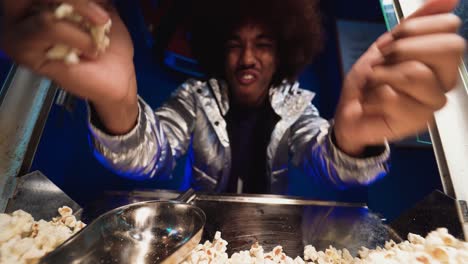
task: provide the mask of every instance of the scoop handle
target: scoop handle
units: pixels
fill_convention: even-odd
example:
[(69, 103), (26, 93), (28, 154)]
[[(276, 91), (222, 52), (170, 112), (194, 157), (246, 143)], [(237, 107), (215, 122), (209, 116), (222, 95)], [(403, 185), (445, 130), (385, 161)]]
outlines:
[(189, 189), (178, 196), (175, 200), (179, 202), (188, 203), (189, 203), (196, 198), (196, 194), (194, 189), (190, 188)]

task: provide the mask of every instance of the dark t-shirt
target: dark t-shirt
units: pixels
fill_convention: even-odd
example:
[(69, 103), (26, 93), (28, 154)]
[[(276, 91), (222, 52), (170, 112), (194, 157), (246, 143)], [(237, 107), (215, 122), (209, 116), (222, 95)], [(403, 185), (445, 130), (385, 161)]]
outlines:
[(270, 181), (267, 175), (266, 152), (273, 129), (280, 118), (273, 110), (268, 100), (265, 100), (265, 103), (258, 107), (250, 108), (240, 107), (232, 103), (230, 109), (226, 116), (227, 126), (231, 149), (231, 171), (228, 186), (226, 192), (236, 193), (238, 180), (240, 178), (243, 182), (242, 193), (270, 193)]

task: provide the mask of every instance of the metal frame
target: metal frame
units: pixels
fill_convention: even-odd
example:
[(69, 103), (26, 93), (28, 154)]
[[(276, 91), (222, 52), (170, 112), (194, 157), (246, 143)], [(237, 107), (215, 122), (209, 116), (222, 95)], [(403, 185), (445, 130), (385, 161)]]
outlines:
[[(294, 196), (259, 194), (228, 194), (230, 193), (217, 194), (198, 192), (196, 194), (197, 198), (207, 201), (220, 201), (224, 202), (247, 203), (275, 204), (290, 205), (306, 205), (329, 206), (354, 207), (368, 208), (365, 203), (357, 203), (341, 202), (321, 200), (314, 200), (306, 198)], [(106, 193), (109, 195), (124, 196), (146, 199), (158, 199), (162, 197), (166, 199), (173, 199), (179, 195), (179, 192), (167, 190), (135, 190), (137, 191), (125, 192), (126, 191), (121, 192), (115, 191)]]
[(7, 81), (2, 89), (2, 98), (0, 106), (0, 125), (1, 129), (0, 138), (0, 212), (5, 211), (8, 200), (13, 195), (17, 182), (17, 176), (28, 170), (37, 146), (55, 94), (55, 89), (51, 89), (52, 83), (51, 81), (35, 74), (25, 68), (14, 66), (8, 77)]
[[(468, 123), (468, 74), (464, 63), (461, 63), (459, 70), (460, 77), (457, 85), (454, 90), (447, 94), (448, 102), (446, 106), (435, 114), (435, 125), (430, 129), (430, 133), (444, 191), (448, 195), (459, 201), (458, 205), (459, 217), (461, 222), (464, 226), (465, 237), (468, 237), (468, 207), (466, 201), (468, 201), (468, 169), (466, 166), (466, 160), (468, 160)], [(407, 16), (419, 7), (424, 4), (425, 0), (381, 0), (381, 3), (386, 3), (393, 2), (396, 12), (400, 18)]]
[(44, 99), (43, 105), (40, 110), (32, 132), (29, 144), (24, 155), (22, 164), (20, 169), (18, 173), (18, 177), (24, 175), (30, 172), (31, 167), (37, 148), (42, 137), (43, 132), (51, 109), (54, 102), (55, 96), (58, 90), (58, 88), (52, 83), (47, 92)]
[(274, 195), (232, 195), (226, 194), (222, 195), (202, 194), (198, 194), (197, 197), (204, 201), (229, 202), (233, 203), (258, 204), (286, 205), (304, 205), (327, 206), (354, 207), (359, 207), (364, 209), (368, 208), (366, 204), (358, 203), (349, 203), (329, 201), (314, 200), (302, 199), (297, 197), (293, 197)]

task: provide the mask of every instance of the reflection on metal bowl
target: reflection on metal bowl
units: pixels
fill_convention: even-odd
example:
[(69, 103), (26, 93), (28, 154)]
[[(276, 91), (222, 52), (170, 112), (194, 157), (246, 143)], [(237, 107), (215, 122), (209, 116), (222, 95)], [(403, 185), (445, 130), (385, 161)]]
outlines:
[(41, 263), (130, 263), (140, 264), (153, 263), (180, 263), (200, 241), (206, 218), (204, 212), (196, 206), (183, 203), (175, 202), (152, 201), (128, 205), (113, 210), (99, 217), (78, 234), (41, 260)]

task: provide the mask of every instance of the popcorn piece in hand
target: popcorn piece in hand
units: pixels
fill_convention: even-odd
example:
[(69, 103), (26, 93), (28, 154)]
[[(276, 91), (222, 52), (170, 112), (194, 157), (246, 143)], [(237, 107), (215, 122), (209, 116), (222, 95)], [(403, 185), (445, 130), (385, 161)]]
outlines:
[[(88, 31), (93, 40), (94, 43), (97, 48), (98, 52), (102, 53), (107, 49), (110, 44), (110, 39), (108, 36), (112, 24), (110, 19), (106, 24), (99, 26), (92, 25), (90, 22), (84, 20), (82, 16), (74, 12), (74, 9), (72, 5), (65, 3), (63, 3), (56, 8), (54, 14), (57, 19), (67, 20), (74, 23), (79, 24), (84, 30)], [(67, 64), (75, 64), (79, 63), (80, 59), (79, 57), (82, 52), (76, 49), (67, 46), (62, 44), (57, 44), (48, 50), (46, 54), (46, 58), (53, 60), (63, 60)]]
[(57, 44), (48, 51), (46, 56), (49, 59), (55, 60), (64, 59), (71, 50), (72, 49), (67, 46), (62, 44)]
[(91, 27), (90, 31), (96, 46), (97, 46), (99, 52), (105, 52), (105, 51), (110, 44), (110, 39), (108, 36), (112, 23), (110, 19), (107, 23), (102, 26), (96, 27)]
[(74, 8), (70, 4), (66, 4), (64, 3), (57, 7), (54, 14), (57, 19), (64, 19), (68, 17), (71, 17), (74, 13)]

